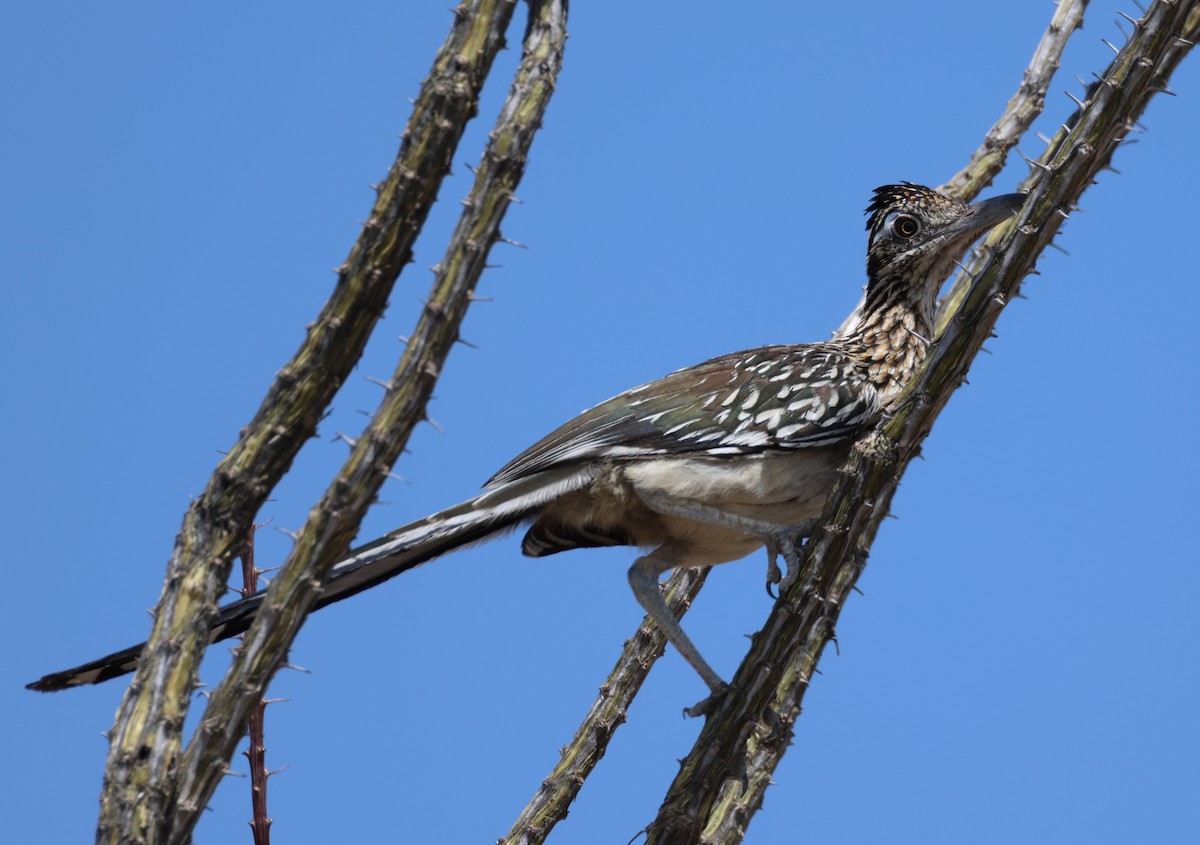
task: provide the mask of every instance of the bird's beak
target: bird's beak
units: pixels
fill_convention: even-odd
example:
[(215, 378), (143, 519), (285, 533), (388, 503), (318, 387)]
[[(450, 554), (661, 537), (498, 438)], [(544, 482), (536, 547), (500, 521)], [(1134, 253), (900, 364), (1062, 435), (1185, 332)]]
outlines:
[(1015, 193), (996, 196), (971, 205), (971, 213), (961, 220), (961, 234), (975, 236), (1009, 219), (1022, 207), (1026, 199), (1026, 194)]

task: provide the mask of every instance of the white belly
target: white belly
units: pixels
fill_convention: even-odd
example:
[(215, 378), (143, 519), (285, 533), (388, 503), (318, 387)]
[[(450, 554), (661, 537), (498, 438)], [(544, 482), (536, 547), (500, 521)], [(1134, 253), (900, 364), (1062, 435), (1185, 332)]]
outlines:
[(785, 523), (797, 522), (819, 516), (826, 498), (836, 479), (836, 473), (847, 457), (847, 449), (838, 446), (785, 452), (775, 452), (733, 459), (687, 457), (663, 458), (625, 464), (620, 468), (625, 480), (636, 490), (703, 502), (734, 513)]

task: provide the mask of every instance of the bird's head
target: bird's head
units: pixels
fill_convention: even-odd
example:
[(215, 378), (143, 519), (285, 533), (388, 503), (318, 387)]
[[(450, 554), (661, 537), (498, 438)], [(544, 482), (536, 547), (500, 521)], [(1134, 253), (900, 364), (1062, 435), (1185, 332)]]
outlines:
[(946, 196), (926, 187), (910, 183), (878, 187), (865, 213), (870, 214), (866, 227), (869, 233), (867, 265), (869, 286), (889, 282), (908, 285), (915, 296), (931, 303), (941, 285), (971, 243), (987, 230), (1009, 218), (1024, 202), (1025, 194), (1006, 194), (971, 204)]

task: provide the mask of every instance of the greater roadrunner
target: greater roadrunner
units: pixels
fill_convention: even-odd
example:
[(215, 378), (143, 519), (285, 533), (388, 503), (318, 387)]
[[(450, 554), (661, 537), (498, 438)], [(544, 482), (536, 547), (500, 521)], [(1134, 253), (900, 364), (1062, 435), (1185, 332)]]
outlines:
[[(726, 688), (666, 607), (657, 579), (676, 567), (703, 567), (739, 559), (765, 544), (769, 554), (768, 582), (787, 586), (799, 575), (798, 545), (811, 529), (856, 438), (873, 426), (925, 357), (932, 337), (935, 302), (941, 283), (973, 240), (1018, 210), (1025, 196), (1013, 193), (971, 205), (909, 183), (879, 187), (868, 209), (867, 290), (858, 323), (842, 337), (812, 344), (763, 347), (721, 356), (620, 394), (573, 419), (519, 455), (488, 481), (481, 495), (406, 526), (354, 550), (334, 568), (316, 608), (334, 603), (444, 554), (524, 522), (532, 522), (521, 546), (525, 555), (542, 556), (583, 547), (627, 545), (653, 549), (633, 562), (627, 576), (639, 602), (716, 695)], [(141, 645), (76, 668), (44, 677), (29, 687), (45, 691), (104, 681), (135, 668)], [(246, 631), (264, 595), (259, 593), (222, 608), (211, 630), (212, 642)], [(786, 576), (776, 566), (777, 553), (786, 558)]]

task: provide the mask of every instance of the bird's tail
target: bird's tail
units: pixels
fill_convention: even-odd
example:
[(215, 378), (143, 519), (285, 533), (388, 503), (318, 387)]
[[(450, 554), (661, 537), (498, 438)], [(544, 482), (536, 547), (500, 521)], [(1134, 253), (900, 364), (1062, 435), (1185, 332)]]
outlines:
[[(546, 502), (589, 483), (596, 470), (585, 467), (557, 468), (503, 484), (476, 497), (405, 526), (352, 551), (334, 566), (313, 610), (335, 603), (449, 552), (489, 538), (515, 526), (536, 513)], [(141, 643), (82, 665), (45, 676), (27, 685), (27, 689), (48, 692), (77, 686), (100, 683), (133, 671), (146, 643)], [(236, 636), (249, 628), (266, 593), (266, 589), (222, 607), (210, 629), (210, 643)]]

